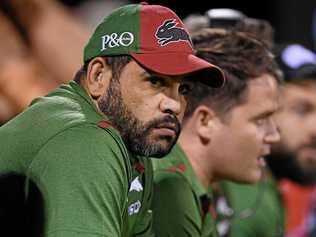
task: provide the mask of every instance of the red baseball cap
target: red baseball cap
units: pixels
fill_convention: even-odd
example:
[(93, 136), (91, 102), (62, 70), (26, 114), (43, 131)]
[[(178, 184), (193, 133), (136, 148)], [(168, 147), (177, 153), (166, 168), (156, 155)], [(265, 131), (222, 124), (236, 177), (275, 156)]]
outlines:
[(222, 86), (225, 80), (224, 74), (220, 68), (194, 55), (191, 39), (181, 20), (173, 11), (166, 7), (157, 5), (149, 5), (146, 3), (136, 4), (127, 5), (117, 9), (104, 19), (97, 27), (85, 48), (84, 53), (84, 63), (95, 57), (99, 56), (130, 55), (142, 66), (160, 74), (172, 76), (189, 74), (189, 73), (201, 71), (206, 72), (203, 77), (195, 79), (213, 87), (218, 87)]

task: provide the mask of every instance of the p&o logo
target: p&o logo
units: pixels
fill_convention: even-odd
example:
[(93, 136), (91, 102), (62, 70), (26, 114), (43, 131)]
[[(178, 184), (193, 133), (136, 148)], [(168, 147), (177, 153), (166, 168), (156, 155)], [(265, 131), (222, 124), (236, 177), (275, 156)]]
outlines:
[(126, 47), (130, 45), (134, 42), (134, 35), (130, 32), (124, 32), (120, 34), (117, 33), (107, 34), (101, 37), (102, 39), (102, 44), (101, 51), (108, 49), (106, 48), (111, 48), (123, 46)]

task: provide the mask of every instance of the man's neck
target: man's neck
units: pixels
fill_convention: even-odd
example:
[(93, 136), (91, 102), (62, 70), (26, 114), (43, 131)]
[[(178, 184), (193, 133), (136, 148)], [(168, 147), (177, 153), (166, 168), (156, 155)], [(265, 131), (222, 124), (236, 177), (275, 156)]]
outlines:
[(204, 145), (199, 143), (198, 138), (195, 141), (195, 137), (190, 135), (182, 134), (181, 134), (178, 141), (182, 149), (186, 155), (198, 179), (206, 190), (208, 189), (212, 180), (212, 175), (210, 171), (210, 166), (208, 157), (205, 157), (205, 152), (203, 152), (204, 147), (202, 146)]

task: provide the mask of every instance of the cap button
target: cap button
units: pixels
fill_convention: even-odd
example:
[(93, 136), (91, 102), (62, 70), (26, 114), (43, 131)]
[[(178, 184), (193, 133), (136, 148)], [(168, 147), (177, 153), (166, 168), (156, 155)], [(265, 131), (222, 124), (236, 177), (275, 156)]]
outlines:
[(142, 1), (144, 2), (140, 2), (141, 5), (148, 5), (148, 2)]

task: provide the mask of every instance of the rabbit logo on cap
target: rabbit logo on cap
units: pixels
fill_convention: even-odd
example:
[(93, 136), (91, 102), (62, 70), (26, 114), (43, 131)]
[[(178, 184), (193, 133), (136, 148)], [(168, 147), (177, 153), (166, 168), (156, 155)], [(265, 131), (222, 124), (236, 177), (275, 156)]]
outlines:
[(175, 27), (178, 23), (176, 19), (167, 19), (169, 20), (165, 20), (163, 24), (159, 26), (157, 30), (155, 35), (158, 40), (158, 43), (162, 46), (164, 46), (170, 43), (175, 42), (182, 41), (186, 41), (192, 48), (192, 43), (190, 38), (189, 35), (184, 28)]

